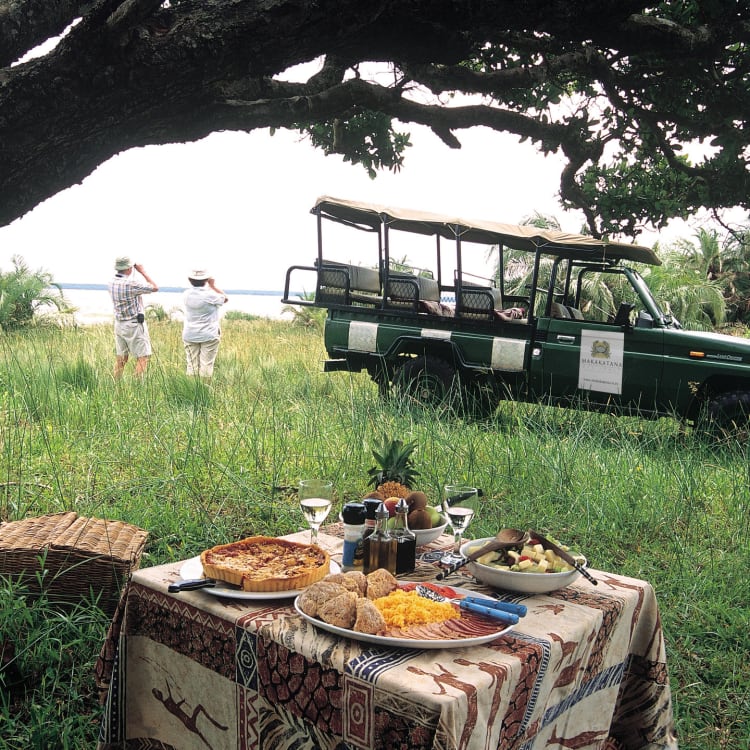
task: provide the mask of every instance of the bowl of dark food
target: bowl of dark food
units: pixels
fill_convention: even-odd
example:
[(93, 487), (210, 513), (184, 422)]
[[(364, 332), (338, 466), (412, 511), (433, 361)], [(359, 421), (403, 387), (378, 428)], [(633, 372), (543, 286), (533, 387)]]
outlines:
[(448, 524), (447, 520), (443, 514), (440, 514), (439, 519), (435, 521), (436, 525), (428, 529), (411, 529), (416, 538), (416, 543), (417, 547), (425, 545), (438, 539), (444, 532)]
[[(541, 541), (532, 536), (525, 544), (486, 553), (474, 561), (468, 562), (466, 566), (469, 572), (479, 581), (494, 588), (525, 593), (547, 593), (567, 586), (580, 576), (580, 572), (572, 565), (561, 558), (554, 550), (546, 548)], [(490, 537), (465, 542), (460, 549), (461, 554), (467, 557), (495, 539)], [(585, 567), (587, 563), (586, 558), (556, 540), (550, 540), (574, 557), (580, 565)]]

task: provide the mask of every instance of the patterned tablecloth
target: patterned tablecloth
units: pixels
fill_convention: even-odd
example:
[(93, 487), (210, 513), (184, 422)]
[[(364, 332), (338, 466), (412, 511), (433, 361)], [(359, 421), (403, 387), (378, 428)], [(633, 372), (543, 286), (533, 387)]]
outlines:
[[(528, 613), (511, 632), (486, 645), (441, 650), (384, 649), (326, 633), (297, 616), (291, 599), (254, 601), (219, 598), (201, 590), (168, 595), (167, 585), (179, 579), (180, 562), (136, 571), (128, 588), (120, 618), (116, 617), (98, 668), (109, 683), (100, 748), (242, 749), (358, 750), (362, 749), (515, 750), (676, 748), (664, 645), (655, 593), (647, 582), (595, 570), (598, 587), (583, 580), (548, 595), (512, 596), (528, 606)], [(435, 566), (423, 561), (412, 578), (427, 580), (437, 573)], [(492, 593), (467, 576), (449, 579), (452, 584)], [(341, 550), (341, 539), (321, 533), (321, 542), (329, 549)]]

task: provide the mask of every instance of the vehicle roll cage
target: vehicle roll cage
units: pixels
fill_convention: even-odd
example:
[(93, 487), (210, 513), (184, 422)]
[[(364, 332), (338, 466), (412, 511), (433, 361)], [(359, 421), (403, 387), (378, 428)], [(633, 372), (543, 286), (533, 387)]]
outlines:
[[(559, 264), (568, 260), (564, 283), (565, 295), (569, 292), (574, 267), (581, 268), (576, 293), (576, 302), (580, 294), (580, 274), (588, 270), (611, 271), (625, 260), (659, 266), (661, 262), (650, 248), (554, 230), (479, 220), (469, 220), (426, 212), (385, 206), (323, 196), (318, 199), (311, 211), (317, 218), (318, 257), (315, 267), (319, 269), (330, 262), (323, 257), (323, 219), (355, 229), (376, 234), (378, 246), (378, 270), (383, 299), (387, 296), (390, 276), (398, 275), (391, 267), (391, 229), (426, 236), (434, 236), (436, 244), (436, 279), (438, 290), (455, 292), (459, 303), (456, 279), (463, 279), (462, 245), (467, 242), (498, 247), (499, 263), (499, 277), (496, 281), (501, 299), (505, 299), (504, 263), (506, 249), (532, 253), (534, 257), (529, 293), (529, 314), (531, 318), (535, 306), (537, 290), (548, 292), (547, 313), (552, 302), (555, 278)], [(455, 277), (450, 284), (442, 278), (442, 240), (455, 242)], [(554, 257), (553, 270), (548, 290), (538, 290), (541, 259), (545, 255)]]

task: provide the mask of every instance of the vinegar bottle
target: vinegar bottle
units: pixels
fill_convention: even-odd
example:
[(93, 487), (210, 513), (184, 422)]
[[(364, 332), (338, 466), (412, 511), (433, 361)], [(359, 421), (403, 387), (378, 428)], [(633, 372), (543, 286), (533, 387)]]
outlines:
[(376, 514), (376, 527), (374, 532), (364, 538), (364, 573), (367, 574), (380, 568), (384, 568), (394, 575), (396, 574), (396, 551), (397, 541), (390, 533), (387, 528), (389, 513), (382, 501), (378, 507)]
[(367, 537), (375, 531), (376, 525), (376, 513), (382, 501), (376, 498), (365, 498), (363, 501), (366, 513), (364, 525), (363, 537)]
[(396, 574), (409, 573), (414, 572), (416, 561), (416, 535), (409, 529), (407, 515), (409, 508), (405, 500), (401, 498), (396, 506), (396, 513), (393, 528), (391, 532), (392, 536), (396, 538)]

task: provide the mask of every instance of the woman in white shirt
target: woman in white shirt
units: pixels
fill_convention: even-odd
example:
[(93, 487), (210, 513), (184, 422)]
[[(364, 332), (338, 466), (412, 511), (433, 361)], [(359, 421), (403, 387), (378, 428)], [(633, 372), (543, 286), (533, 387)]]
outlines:
[(187, 372), (189, 376), (198, 375), (202, 378), (209, 379), (213, 376), (214, 363), (218, 352), (221, 334), (219, 308), (229, 300), (226, 294), (217, 287), (214, 280), (205, 269), (195, 269), (188, 276), (191, 286), (182, 294), (185, 313), (183, 332), (183, 340), (186, 352)]

